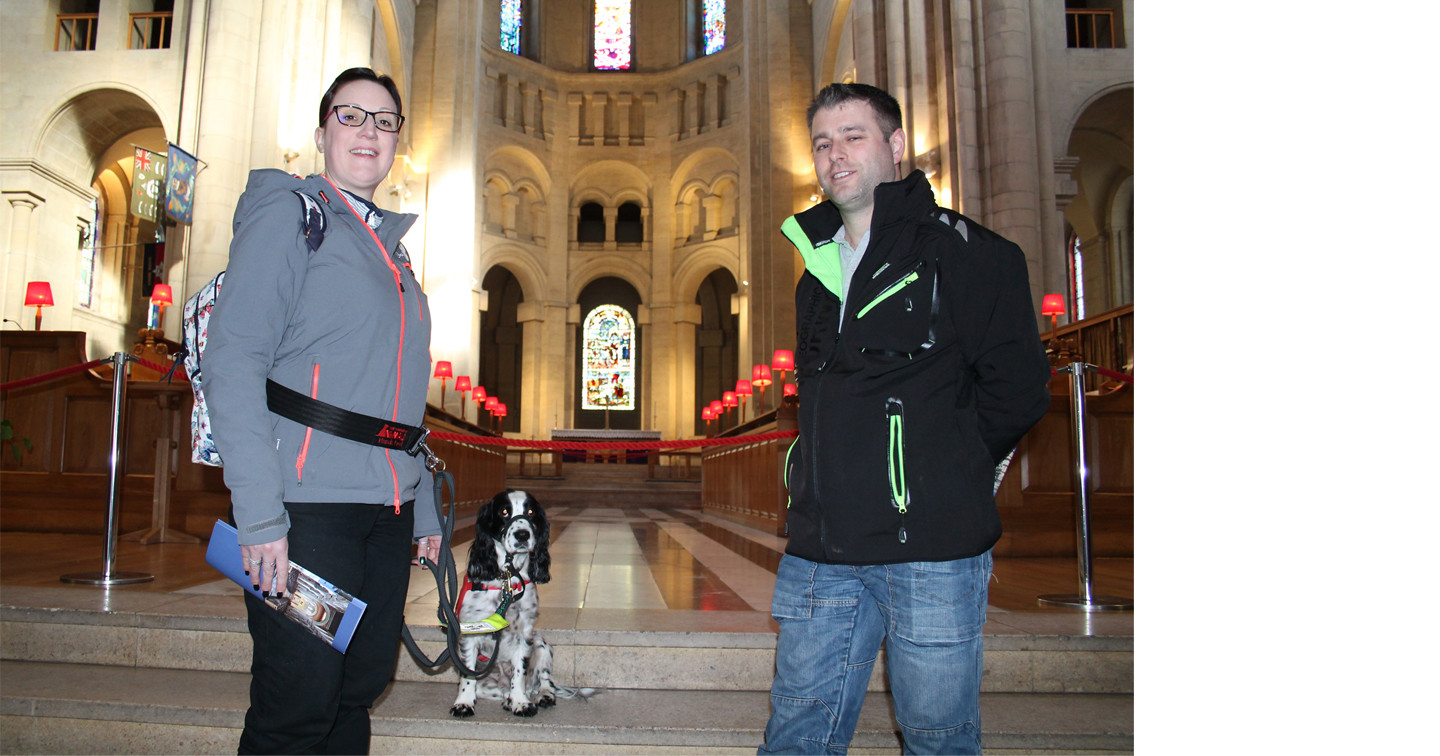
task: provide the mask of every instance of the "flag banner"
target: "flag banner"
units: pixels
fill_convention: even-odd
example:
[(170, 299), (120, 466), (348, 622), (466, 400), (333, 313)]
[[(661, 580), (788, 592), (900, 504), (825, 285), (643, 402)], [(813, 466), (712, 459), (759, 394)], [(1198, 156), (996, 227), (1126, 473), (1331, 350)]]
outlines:
[(166, 171), (165, 155), (155, 153), (136, 146), (135, 151), (130, 213), (139, 218), (155, 222), (158, 217), (158, 209), (163, 191)]
[(170, 143), (168, 150), (168, 176), (165, 206), (167, 215), (177, 223), (188, 224), (192, 222), (194, 183), (197, 170), (197, 162), (196, 158), (175, 145)]

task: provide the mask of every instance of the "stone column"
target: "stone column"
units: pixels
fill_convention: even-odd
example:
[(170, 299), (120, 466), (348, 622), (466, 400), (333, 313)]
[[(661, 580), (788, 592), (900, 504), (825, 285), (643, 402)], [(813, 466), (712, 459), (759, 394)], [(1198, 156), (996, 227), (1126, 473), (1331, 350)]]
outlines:
[(569, 113), (569, 121), (571, 125), (571, 144), (575, 145), (592, 143), (587, 141), (585, 125), (582, 116), (586, 97), (580, 93), (572, 92), (567, 95), (566, 103)]
[(517, 238), (516, 221), (516, 210), (519, 203), (519, 196), (513, 192), (508, 192), (501, 196), (501, 218), (503, 235), (512, 239)]
[(1037, 295), (1044, 282), (1037, 273), (1044, 271), (1039, 200), (1040, 195), (1038, 158), (1039, 150), (1035, 105), (1035, 88), (1032, 64), (1030, 11), (1029, 0), (982, 0), (985, 40), (985, 113), (988, 135), (989, 208), (983, 223), (1022, 248), (1031, 274), (1032, 295)]
[(544, 350), (546, 306), (538, 302), (521, 302), (517, 307), (516, 319), (522, 330), (522, 347), (520, 393), (520, 436), (536, 438), (542, 423), (543, 374), (549, 372), (541, 368), (546, 363), (539, 358)]
[(616, 107), (616, 123), (619, 146), (630, 146), (630, 124), (633, 95), (629, 92), (621, 92), (617, 94)]
[(702, 321), (702, 310), (700, 304), (680, 304), (674, 305), (672, 317), (674, 329), (673, 333), (676, 394), (677, 399), (674, 405), (677, 422), (676, 437), (694, 436), (696, 424), (695, 420), (701, 408), (697, 403), (696, 388), (696, 366), (698, 361), (696, 351), (696, 330)]
[(9, 224), (10, 232), (5, 258), (3, 278), (0, 282), (0, 301), (4, 302), (3, 317), (24, 324), (24, 292), (27, 282), (28, 258), (31, 248), (31, 228), (35, 209), (44, 203), (44, 199), (28, 191), (4, 192), (11, 209)]
[(615, 229), (618, 212), (618, 208), (614, 207), (604, 207), (605, 235), (604, 247), (607, 251), (616, 249), (616, 234)]

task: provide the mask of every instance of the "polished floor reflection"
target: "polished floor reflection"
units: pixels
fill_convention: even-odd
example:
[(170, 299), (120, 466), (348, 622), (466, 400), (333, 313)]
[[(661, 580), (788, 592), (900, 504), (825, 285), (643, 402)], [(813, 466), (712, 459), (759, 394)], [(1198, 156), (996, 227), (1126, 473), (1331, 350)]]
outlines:
[[(784, 539), (692, 509), (625, 509), (595, 506), (552, 509), (552, 582), (540, 587), (543, 620), (565, 621), (583, 610), (618, 627), (663, 624), (670, 629), (711, 628), (722, 618), (756, 628), (768, 623), (769, 601)], [(60, 575), (104, 569), (103, 541), (99, 536), (0, 533), (0, 586), (62, 586)], [(113, 591), (155, 591), (239, 595), (239, 590), (204, 563), (204, 545), (172, 544), (140, 545), (121, 541), (116, 548), (113, 570), (154, 574), (154, 582), (109, 588)], [(1079, 571), (1074, 559), (997, 559), (990, 595), (991, 612), (1076, 613), (1069, 609), (1039, 606), (1037, 595), (1077, 592)], [(1133, 559), (1096, 559), (1093, 574), (1094, 593), (1133, 597)], [(433, 616), (437, 594), (431, 574), (415, 568), (412, 578), (409, 618)], [(453, 548), (458, 564), (465, 562), (471, 528), (459, 527)]]

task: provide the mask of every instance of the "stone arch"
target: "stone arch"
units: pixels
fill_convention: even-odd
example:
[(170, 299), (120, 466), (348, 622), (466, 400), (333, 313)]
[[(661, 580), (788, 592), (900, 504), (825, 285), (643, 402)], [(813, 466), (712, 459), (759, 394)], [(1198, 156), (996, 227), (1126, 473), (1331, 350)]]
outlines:
[(671, 290), (675, 293), (677, 301), (688, 302), (692, 301), (701, 283), (717, 268), (725, 269), (739, 282), (739, 261), (735, 251), (722, 246), (705, 245), (684, 256), (675, 267), (671, 280)]
[(622, 279), (636, 290), (642, 304), (651, 301), (651, 276), (641, 264), (624, 255), (606, 255), (581, 264), (571, 272), (567, 295), (568, 302), (576, 302), (584, 288), (598, 278), (613, 277)]
[(547, 277), (544, 271), (545, 267), (531, 251), (512, 243), (505, 243), (496, 246), (486, 252), (483, 265), (479, 275), (481, 282), (493, 267), (503, 266), (518, 280), (522, 289), (532, 298), (540, 298), (547, 289)]
[[(1133, 302), (1134, 247), (1131, 237), (1133, 229), (1134, 123), (1134, 92), (1128, 85), (1109, 88), (1089, 99), (1073, 121), (1063, 153), (1076, 161), (1071, 174), (1077, 192), (1064, 208), (1065, 220), (1079, 238), (1085, 261), (1084, 276), (1087, 316)], [(1066, 248), (1067, 262), (1071, 251)]]
[(105, 166), (101, 161), (105, 154), (129, 133), (154, 128), (166, 133), (156, 103), (142, 92), (118, 83), (68, 93), (54, 109), (39, 132), (32, 150), (38, 161), (79, 187), (88, 187)]

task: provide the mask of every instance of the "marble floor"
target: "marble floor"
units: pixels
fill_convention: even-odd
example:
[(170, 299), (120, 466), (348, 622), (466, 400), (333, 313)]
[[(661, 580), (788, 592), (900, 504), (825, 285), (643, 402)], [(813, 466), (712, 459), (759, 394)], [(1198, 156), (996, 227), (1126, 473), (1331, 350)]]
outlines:
[[(543, 625), (555, 627), (588, 625), (619, 629), (709, 630), (766, 632), (774, 630), (768, 611), (775, 574), (785, 539), (692, 509), (624, 509), (593, 506), (550, 509), (552, 581), (539, 587)], [(240, 596), (239, 590), (204, 563), (204, 545), (168, 543), (145, 546), (120, 540), (115, 550), (112, 572), (136, 572), (155, 575), (154, 581), (105, 589), (62, 584), (60, 575), (103, 570), (103, 538), (93, 536), (3, 532), (0, 536), (0, 589), (16, 585), (63, 588), (70, 590), (149, 591)], [(1082, 617), (1086, 612), (1038, 605), (1039, 594), (1078, 592), (1078, 569), (1074, 559), (996, 559), (990, 597), (990, 614), (1020, 612)], [(1093, 593), (1133, 597), (1133, 559), (1096, 559), (1094, 565)], [(432, 573), (416, 568), (412, 574), (407, 615), (411, 622), (427, 622), (435, 616), (438, 593)], [(452, 549), (458, 565), (464, 565), (472, 526), (460, 522)]]

